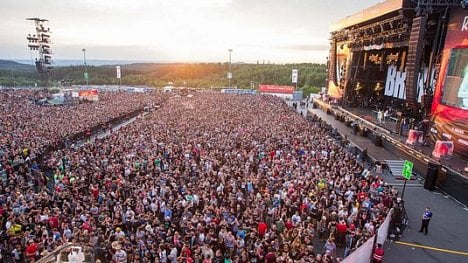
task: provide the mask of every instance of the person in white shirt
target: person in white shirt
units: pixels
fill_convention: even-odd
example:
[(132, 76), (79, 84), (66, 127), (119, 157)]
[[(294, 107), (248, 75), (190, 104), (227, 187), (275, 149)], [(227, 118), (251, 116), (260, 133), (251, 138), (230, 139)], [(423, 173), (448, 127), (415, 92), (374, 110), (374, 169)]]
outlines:
[(300, 224), (301, 222), (301, 218), (298, 213), (297, 211), (292, 217), (291, 219), (293, 223), (294, 226), (296, 226)]
[(176, 247), (174, 246), (173, 246), (168, 257), (168, 259), (169, 259), (171, 263), (177, 263), (177, 254), (178, 252)]
[(377, 119), (378, 123), (382, 123), (384, 116), (382, 110), (379, 110), (377, 113)]

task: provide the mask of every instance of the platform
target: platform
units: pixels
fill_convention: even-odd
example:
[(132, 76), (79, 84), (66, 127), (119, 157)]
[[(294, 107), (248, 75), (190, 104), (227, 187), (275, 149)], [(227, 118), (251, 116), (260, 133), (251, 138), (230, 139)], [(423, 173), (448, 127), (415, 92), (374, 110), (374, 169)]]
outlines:
[(350, 141), (354, 141), (359, 145), (365, 145), (369, 155), (373, 157), (372, 161), (379, 161), (385, 163), (385, 160), (408, 160), (414, 163), (413, 172), (425, 179), (429, 166), (436, 167), (438, 170), (436, 185), (440, 190), (449, 194), (464, 204), (468, 204), (468, 173), (463, 170), (467, 161), (458, 156), (454, 155), (452, 158), (439, 160), (431, 156), (433, 146), (415, 145), (407, 145), (406, 142), (407, 137), (398, 134), (393, 131), (396, 124), (390, 122), (382, 123), (377, 123), (377, 120), (372, 110), (360, 108), (345, 108), (338, 105), (331, 105), (316, 98), (315, 97), (312, 112), (322, 118), (326, 119), (332, 126), (344, 131), (344, 135), (349, 137)]

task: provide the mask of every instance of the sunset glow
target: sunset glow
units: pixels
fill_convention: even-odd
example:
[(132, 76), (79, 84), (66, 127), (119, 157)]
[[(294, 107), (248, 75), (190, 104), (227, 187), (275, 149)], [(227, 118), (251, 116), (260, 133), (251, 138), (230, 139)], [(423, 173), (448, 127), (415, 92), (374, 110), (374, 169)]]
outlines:
[(169, 1), (149, 0), (106, 0), (52, 1), (2, 0), (0, 4), (1, 28), (6, 29), (0, 38), (0, 58), (11, 59), (26, 59), (30, 57), (25, 38), (26, 34), (31, 32), (34, 26), (24, 19), (30, 17), (39, 17), (49, 19), (52, 30), (53, 49), (56, 59), (79, 59), (81, 55), (80, 49), (87, 48), (90, 59), (104, 59), (193, 62), (226, 61), (228, 57), (228, 48), (234, 49), (233, 61), (282, 63), (291, 62), (325, 62), (328, 52), (329, 25), (340, 18), (379, 2), (375, 0), (329, 1), (307, 0), (284, 1), (276, 0), (269, 1), (227, 0), (173, 0)]

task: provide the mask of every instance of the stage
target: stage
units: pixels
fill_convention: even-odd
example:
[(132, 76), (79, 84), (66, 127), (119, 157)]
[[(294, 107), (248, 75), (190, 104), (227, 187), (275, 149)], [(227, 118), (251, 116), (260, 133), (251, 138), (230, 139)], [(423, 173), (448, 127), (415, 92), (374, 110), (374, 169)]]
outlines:
[[(359, 134), (370, 142), (383, 148), (402, 159), (408, 160), (414, 163), (414, 171), (422, 177), (426, 178), (429, 170), (432, 169), (437, 169), (437, 175), (434, 182), (437, 187), (453, 196), (462, 203), (468, 204), (468, 195), (465, 194), (468, 189), (468, 174), (464, 169), (468, 161), (455, 154), (451, 157), (447, 159), (443, 158), (439, 159), (433, 157), (432, 152), (434, 148), (434, 142), (428, 137), (425, 144), (417, 143), (413, 145), (406, 144), (407, 136), (407, 130), (403, 130), (401, 134), (397, 131), (397, 123), (395, 117), (386, 119), (384, 123), (378, 123), (376, 114), (372, 109), (348, 107), (344, 107), (335, 104), (322, 101), (320, 98), (314, 98), (313, 106), (321, 109), (328, 114), (333, 116), (336, 120), (342, 122), (349, 127), (350, 132)], [(385, 162), (383, 159), (378, 158), (375, 161)]]

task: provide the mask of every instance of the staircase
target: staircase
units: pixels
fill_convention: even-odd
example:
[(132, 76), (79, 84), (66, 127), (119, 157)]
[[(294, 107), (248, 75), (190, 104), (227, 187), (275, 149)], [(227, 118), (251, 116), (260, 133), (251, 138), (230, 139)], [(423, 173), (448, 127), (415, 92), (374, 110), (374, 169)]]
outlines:
[(385, 160), (385, 161), (389, 168), (391, 173), (394, 177), (402, 177), (403, 166), (404, 162), (403, 160)]

